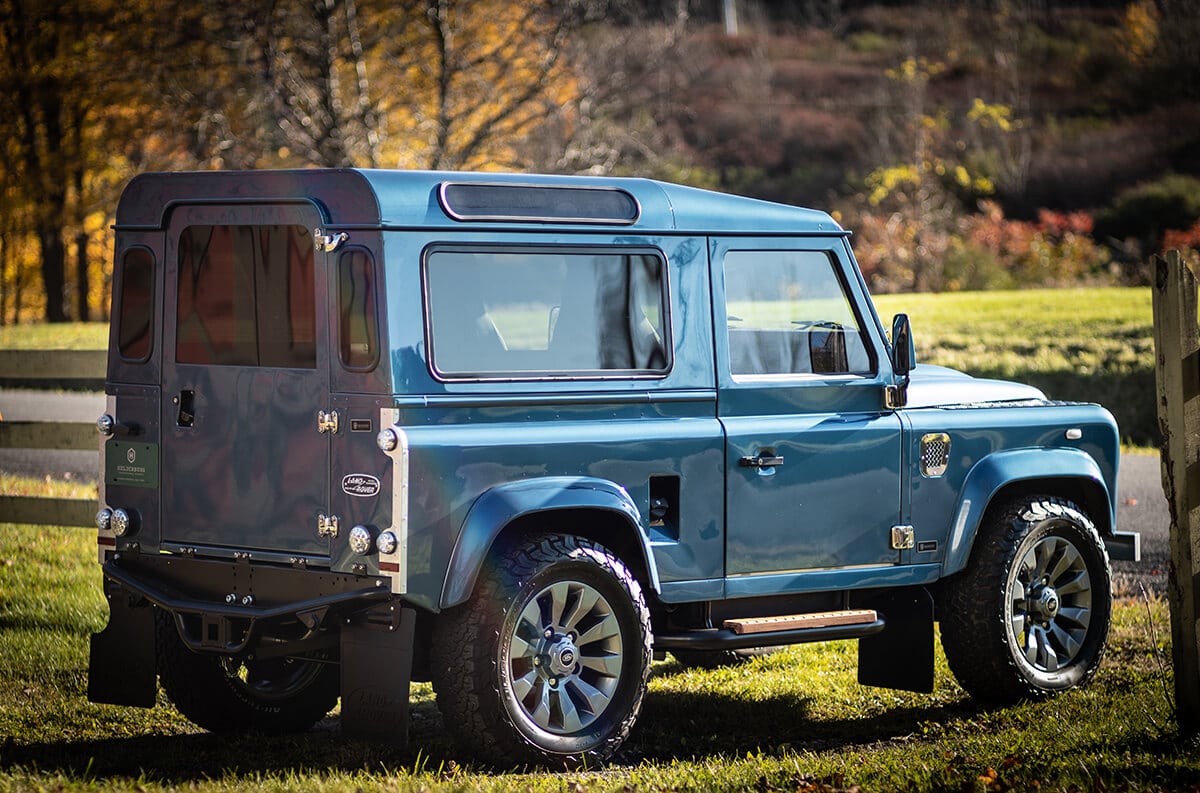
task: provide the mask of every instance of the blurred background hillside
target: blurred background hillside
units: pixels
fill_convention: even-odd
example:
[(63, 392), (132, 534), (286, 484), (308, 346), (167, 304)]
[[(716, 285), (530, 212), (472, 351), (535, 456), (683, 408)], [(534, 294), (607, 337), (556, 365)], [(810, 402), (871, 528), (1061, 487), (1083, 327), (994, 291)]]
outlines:
[(121, 188), (135, 174), (145, 170), (332, 166), (506, 170), (648, 176), (830, 210), (854, 233), (855, 250), (875, 292), (897, 292), (1146, 283), (1148, 255), (1167, 248), (1200, 249), (1200, 16), (1193, 0), (1083, 1), (1028, 0), (881, 2), (842, 0), (313, 0), (0, 0), (0, 235), (0, 323), (107, 318), (113, 213)]

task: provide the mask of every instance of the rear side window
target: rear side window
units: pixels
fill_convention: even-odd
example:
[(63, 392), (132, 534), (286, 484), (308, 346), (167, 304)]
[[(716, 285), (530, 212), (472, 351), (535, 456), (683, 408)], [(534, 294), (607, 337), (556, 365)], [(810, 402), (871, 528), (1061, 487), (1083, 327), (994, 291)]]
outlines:
[(363, 371), (373, 368), (378, 360), (378, 336), (376, 312), (376, 287), (373, 272), (373, 260), (365, 250), (351, 248), (339, 257), (338, 273), (340, 359), (347, 369)]
[(135, 247), (126, 251), (122, 257), (121, 280), (117, 326), (118, 346), (121, 357), (125, 360), (139, 362), (147, 360), (150, 354), (152, 343), (154, 292), (154, 256), (147, 248)]
[(316, 368), (316, 327), (314, 253), (309, 233), (304, 226), (280, 225), (196, 225), (187, 227), (179, 238), (179, 274), (177, 316), (176, 359), (178, 363), (286, 368)]
[(425, 281), (428, 327), (434, 371), (450, 378), (494, 377), (526, 378), (572, 376), (663, 376), (670, 367), (670, 350), (666, 264), (660, 253), (648, 251), (572, 250), (434, 250), (426, 256)]

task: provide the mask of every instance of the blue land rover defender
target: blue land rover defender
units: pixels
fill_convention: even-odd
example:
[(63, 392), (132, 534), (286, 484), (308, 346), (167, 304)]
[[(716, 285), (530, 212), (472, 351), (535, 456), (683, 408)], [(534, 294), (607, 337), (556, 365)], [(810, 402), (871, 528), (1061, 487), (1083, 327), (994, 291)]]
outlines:
[(447, 726), (467, 752), (493, 763), (574, 766), (610, 759), (635, 727), (654, 654), (671, 653), (683, 664), (736, 663), (749, 649), (837, 639), (858, 640), (861, 683), (929, 692), (933, 688), (935, 620), (954, 675), (972, 696), (993, 702), (1048, 695), (1088, 682), (1103, 657), (1110, 618), (1110, 559), (1136, 555), (1136, 536), (1114, 530), (1118, 435), (1112, 416), (1098, 405), (1053, 402), (1033, 388), (916, 364), (908, 319), (899, 315), (886, 333), (854, 260), (847, 233), (825, 213), (639, 179), (346, 170), (148, 174), (132, 180), (118, 204), (106, 413), (100, 419), (102, 462), (98, 546), (111, 619), (91, 643), (89, 695), (93, 701), (153, 707), (158, 682), (182, 713), (206, 730), (306, 730), (340, 702), (345, 733), (405, 740), (410, 680), (431, 680)]

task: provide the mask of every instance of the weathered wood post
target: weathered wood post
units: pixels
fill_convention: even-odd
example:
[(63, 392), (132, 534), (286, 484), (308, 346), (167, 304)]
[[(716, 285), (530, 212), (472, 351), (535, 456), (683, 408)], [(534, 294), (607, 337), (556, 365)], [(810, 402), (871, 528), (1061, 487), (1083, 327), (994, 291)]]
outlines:
[(1170, 541), (1171, 560), (1168, 593), (1171, 617), (1175, 692), (1177, 716), (1181, 730), (1188, 733), (1200, 732), (1200, 604), (1197, 599), (1200, 570), (1200, 330), (1197, 323), (1197, 277), (1191, 264), (1184, 262), (1176, 250), (1163, 257), (1153, 256), (1153, 307), (1156, 360), (1157, 413), (1162, 440), (1162, 483), (1171, 510)]

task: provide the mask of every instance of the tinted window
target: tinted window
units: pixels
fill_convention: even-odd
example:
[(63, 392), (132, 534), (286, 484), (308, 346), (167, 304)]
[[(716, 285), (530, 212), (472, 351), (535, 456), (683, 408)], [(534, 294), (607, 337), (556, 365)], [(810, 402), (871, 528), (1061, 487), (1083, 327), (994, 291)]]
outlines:
[(302, 226), (266, 225), (188, 226), (180, 236), (176, 360), (181, 363), (298, 368), (316, 368), (315, 336), (314, 251), (307, 230)]
[(445, 251), (429, 253), (426, 265), (426, 289), (433, 363), (439, 373), (454, 376), (484, 376), (622, 372), (632, 374), (662, 374), (668, 369), (670, 344), (668, 333), (665, 263), (659, 255), (647, 252), (569, 251)]
[(340, 256), (338, 269), (340, 357), (344, 366), (353, 369), (368, 369), (373, 367), (378, 359), (378, 335), (375, 308), (376, 301), (372, 259), (365, 250), (348, 250)]
[(139, 247), (127, 250), (122, 258), (118, 324), (118, 344), (121, 357), (127, 360), (143, 361), (148, 358), (151, 350), (154, 291), (154, 257), (148, 249)]
[(729, 251), (724, 259), (731, 373), (749, 375), (805, 373), (869, 373), (873, 364), (863, 341), (860, 326), (828, 253), (813, 251)]

